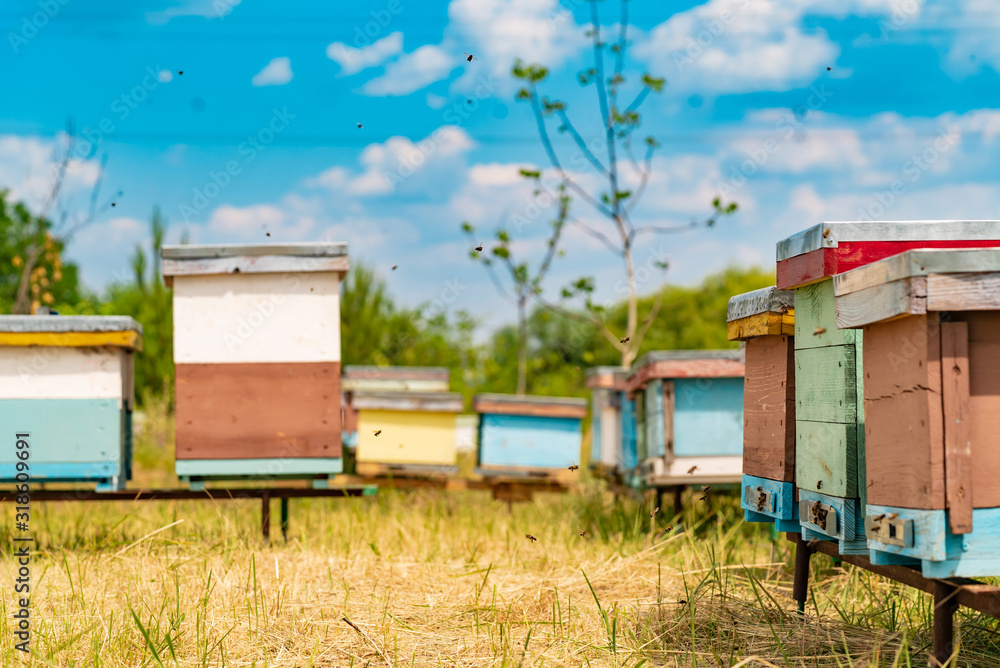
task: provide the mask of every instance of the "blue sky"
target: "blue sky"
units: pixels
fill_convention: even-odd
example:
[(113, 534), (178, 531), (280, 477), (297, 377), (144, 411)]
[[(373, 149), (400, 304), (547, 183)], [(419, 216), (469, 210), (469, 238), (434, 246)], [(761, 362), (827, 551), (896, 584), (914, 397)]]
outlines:
[[(547, 166), (528, 107), (515, 101), (510, 69), (515, 56), (549, 65), (552, 73), (542, 92), (568, 101), (570, 115), (588, 141), (601, 133), (594, 90), (576, 85), (576, 72), (590, 65), (591, 51), (584, 36), (590, 6), (581, 0), (379, 0), (345, 3), (239, 0), (7, 0), (0, 11), (0, 185), (39, 209), (53, 180), (55, 154), (69, 118), (80, 136), (64, 193), (70, 214), (84, 211), (102, 156), (108, 157), (103, 191), (118, 204), (72, 240), (69, 255), (81, 264), (84, 281), (96, 290), (127, 273), (131, 249), (148, 239), (148, 217), (157, 203), (168, 218), (171, 243), (186, 231), (194, 242), (251, 242), (329, 239), (347, 241), (352, 257), (377, 267), (401, 302), (413, 305), (446, 297), (450, 308), (467, 308), (493, 327), (514, 315), (473, 261), (459, 225), (466, 219), (484, 231), (523, 218), (515, 249), (526, 256), (541, 257), (551, 210), (532, 215), (539, 199), (517, 174), (520, 167)], [(666, 91), (645, 101), (642, 132), (661, 141), (648, 192), (633, 214), (638, 224), (669, 226), (705, 214), (717, 193), (739, 202), (740, 212), (712, 230), (642, 239), (636, 263), (649, 268), (640, 288), (649, 292), (665, 280), (688, 284), (729, 264), (773, 265), (775, 241), (825, 219), (1000, 218), (998, 136), (1000, 132), (1000, 8), (984, 0), (954, 3), (937, 0), (711, 0), (701, 3), (630, 0), (631, 40), (626, 72), (632, 85), (645, 70), (667, 79)], [(622, 273), (620, 261), (575, 223), (545, 287), (551, 295), (578, 275), (596, 276), (600, 299), (614, 298)], [(582, 202), (575, 202), (574, 219), (596, 228), (606, 223)], [(602, 22), (609, 28), (618, 22), (618, 2), (603, 1)], [(596, 190), (598, 179), (581, 167), (576, 180)], [(672, 266), (665, 277), (651, 265), (665, 256)]]

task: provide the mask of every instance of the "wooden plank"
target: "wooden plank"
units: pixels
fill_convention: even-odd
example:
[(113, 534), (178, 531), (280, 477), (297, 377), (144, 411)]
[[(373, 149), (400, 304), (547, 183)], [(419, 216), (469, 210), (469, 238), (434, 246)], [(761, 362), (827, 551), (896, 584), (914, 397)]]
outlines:
[(949, 552), (953, 554), (956, 547), (961, 550), (962, 540), (961, 536), (949, 536), (944, 509), (933, 510), (919, 509), (872, 503), (866, 510), (866, 517), (877, 517), (895, 514), (899, 520), (909, 520), (913, 522), (913, 545), (909, 547), (884, 543), (872, 538), (867, 539), (868, 545), (872, 550), (930, 561), (943, 561), (949, 557)]
[(835, 295), (839, 296), (886, 283), (917, 276), (928, 276), (934, 274), (988, 273), (1000, 271), (1000, 250), (993, 248), (974, 248), (972, 249), (927, 249), (911, 250), (838, 275), (834, 279)]
[(174, 288), (174, 360), (178, 363), (275, 363), (294, 362), (317, 363), (340, 362), (340, 282), (337, 273), (311, 273), (307, 274), (267, 274), (192, 276), (177, 277)]
[(941, 373), (939, 320), (937, 314), (926, 314), (873, 325), (864, 329), (864, 408), (868, 502), (880, 505), (900, 506), (918, 509), (945, 509), (944, 462), (944, 430), (941, 414)]
[(728, 302), (726, 320), (730, 322), (754, 315), (768, 313), (782, 314), (793, 310), (794, 293), (787, 291), (779, 290), (772, 286), (730, 297)]
[(918, 315), (928, 312), (927, 287), (927, 278), (918, 276), (876, 286), (835, 298), (836, 324), (838, 328), (854, 328), (889, 320), (906, 315)]
[(347, 255), (328, 257), (262, 256), (241, 256), (210, 258), (186, 259), (181, 260), (166, 258), (162, 259), (162, 270), (165, 277), (240, 274), (279, 274), (313, 272), (333, 272), (346, 273), (350, 267)]
[(969, 372), (970, 394), (969, 414), (970, 422), (970, 438), (972, 445), (972, 485), (973, 505), (975, 509), (1000, 508), (1000, 484), (996, 483), (1000, 475), (1000, 447), (996, 447), (997, 437), (1000, 432), (1000, 311), (980, 311), (963, 313), (950, 313), (952, 320), (966, 322), (968, 327), (969, 353), (970, 367)]
[(855, 350), (853, 344), (801, 350), (795, 350), (795, 372), (796, 420), (853, 424), (857, 421), (856, 368)]
[(776, 286), (783, 290), (798, 288), (820, 281), (836, 273), (836, 259), (831, 248), (819, 248), (812, 251), (778, 261), (776, 267)]
[(662, 416), (664, 447), (664, 458), (667, 465), (675, 458), (675, 389), (674, 382), (666, 380), (662, 382)]
[(581, 406), (575, 406), (556, 404), (549, 405), (530, 403), (499, 402), (477, 399), (474, 403), (474, 410), (481, 414), (523, 416), (529, 416), (582, 419), (586, 416), (587, 410), (586, 402)]
[(795, 345), (797, 349), (817, 348), (821, 347), (849, 345), (855, 342), (855, 333), (851, 330), (842, 330), (837, 328), (832, 282), (827, 279), (819, 283), (796, 289)]
[(461, 395), (457, 393), (439, 392), (422, 393), (406, 392), (352, 392), (352, 404), (357, 411), (372, 410), (379, 410), (413, 412), (419, 411), (460, 413), (463, 409), (463, 400)]
[(941, 361), (946, 485), (946, 495), (950, 530), (954, 534), (966, 534), (972, 531), (973, 492), (972, 487), (972, 456), (969, 423), (970, 396), (969, 375), (968, 325), (964, 322), (946, 322), (941, 324)]
[(369, 410), (363, 409), (359, 411), (358, 431), (357, 462), (370, 462), (386, 464), (411, 464), (453, 466), (456, 461), (456, 414), (389, 410)]
[(744, 383), (743, 470), (745, 474), (762, 478), (794, 483), (795, 461), (795, 372), (793, 339), (788, 336), (773, 336), (748, 340), (746, 346), (746, 362), (747, 372)]
[(739, 483), (742, 478), (742, 457), (738, 456), (709, 456), (705, 457), (693, 456), (676, 457), (664, 470), (662, 474), (649, 476), (645, 482), (649, 486), (692, 485), (709, 484), (722, 484)]
[(860, 501), (859, 519), (863, 520), (863, 514), (867, 504), (867, 469), (864, 398), (863, 331), (859, 329), (856, 333), (856, 343), (854, 347), (855, 355), (855, 367), (856, 389), (855, 393), (857, 408), (856, 428), (857, 448), (858, 493)]
[(343, 460), (338, 458), (292, 457), (288, 458), (201, 459), (178, 459), (175, 463), (176, 474), (180, 477), (204, 477), (220, 479), (229, 478), (257, 477), (272, 478), (303, 476), (332, 475), (343, 473)]
[(142, 334), (135, 331), (119, 331), (117, 332), (0, 332), (0, 346), (12, 346), (23, 347), (28, 346), (51, 347), (92, 347), (113, 346), (135, 350), (142, 350)]
[(337, 362), (323, 363), (277, 364), (176, 364), (176, 401), (177, 459), (285, 459), (301, 457), (337, 458), (341, 456), (340, 391), (340, 368)]
[(687, 379), (674, 380), (675, 407), (673, 424), (674, 454), (679, 457), (690, 456), (742, 456), (743, 446), (743, 378)]
[(796, 497), (794, 484), (790, 482), (782, 482), (750, 475), (744, 474), (741, 483), (741, 508), (769, 516), (774, 519), (797, 520), (798, 514), (795, 504)]
[(577, 418), (522, 415), (506, 415), (482, 414), (481, 421), (479, 463), (481, 467), (541, 469), (568, 469), (572, 465), (579, 465), (581, 458), (581, 421)]
[(653, 362), (640, 367), (634, 371), (627, 381), (627, 388), (630, 393), (646, 385), (653, 378), (705, 378), (744, 377), (744, 364), (736, 359), (689, 359), (687, 360), (662, 360)]
[(121, 349), (112, 347), (94, 348), (49, 348), (42, 350), (32, 350), (20, 347), (0, 347), (0, 400), (11, 399), (82, 399), (105, 398), (120, 400), (124, 397), (127, 371), (127, 353)]
[(645, 389), (644, 396), (646, 401), (647, 451), (647, 459), (664, 458), (666, 441), (664, 432), (663, 397), (663, 381), (659, 379), (652, 379)]
[(934, 311), (971, 311), (1000, 310), (1000, 273), (975, 273), (971, 274), (934, 274), (927, 277), (927, 309)]
[(17, 464), (17, 451), (13, 445), (13, 432), (31, 433), (30, 472), (34, 476), (34, 465), (43, 463), (112, 462), (116, 468), (122, 464), (122, 422), (120, 405), (118, 399), (94, 398), (90, 399), (6, 399), (0, 402), (0, 422), (11, 436), (11, 447), (0, 450), (0, 463)]
[(647, 437), (645, 401), (645, 391), (640, 390), (636, 392), (630, 403), (633, 407), (635, 420), (634, 425), (634, 430), (636, 446), (636, 465), (646, 460), (648, 451), (647, 441)]
[(856, 430), (854, 424), (839, 424), (796, 420), (796, 484), (798, 488), (839, 497), (858, 497)]
[(745, 340), (755, 337), (781, 335), (794, 335), (794, 310), (784, 314), (772, 313), (763, 313), (749, 316), (728, 322), (727, 327), (727, 340)]

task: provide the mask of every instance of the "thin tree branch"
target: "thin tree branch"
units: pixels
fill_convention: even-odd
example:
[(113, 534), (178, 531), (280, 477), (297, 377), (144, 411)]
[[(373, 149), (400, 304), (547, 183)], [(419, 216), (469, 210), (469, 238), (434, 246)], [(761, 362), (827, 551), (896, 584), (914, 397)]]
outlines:
[(675, 233), (692, 230), (702, 226), (711, 227), (716, 221), (714, 216), (702, 221), (693, 221), (687, 225), (667, 226), (646, 226), (636, 227), (633, 232), (633, 236), (643, 233), (651, 233), (666, 234)]
[(637, 353), (644, 338), (659, 312), (662, 305), (663, 297), (665, 290), (661, 288), (656, 297), (655, 300), (634, 339), (633, 343), (634, 349)]
[(542, 281), (547, 273), (556, 254), (559, 241), (569, 212), (570, 200), (563, 192), (560, 192), (559, 201), (559, 211), (555, 223), (552, 237), (549, 239), (547, 252), (545, 257), (533, 282), (536, 289), (538, 289)]
[(573, 222), (579, 225), (587, 233), (601, 241), (609, 250), (618, 255), (622, 255), (622, 250), (618, 247), (605, 235), (599, 231), (590, 227), (578, 219), (574, 219)]
[[(625, 208), (626, 218), (630, 215), (632, 210), (643, 196), (645, 192), (651, 172), (651, 162), (655, 149), (655, 145), (651, 144), (646, 147), (645, 166), (641, 173), (640, 182), (630, 201)], [(634, 227), (632, 232), (634, 235)]]
[(634, 100), (626, 109), (626, 113), (636, 111), (646, 99), (651, 91), (650, 87), (644, 85), (643, 89), (639, 92)]
[(568, 117), (565, 110), (559, 110), (557, 113), (573, 139), (585, 156), (597, 170), (607, 177), (607, 169), (591, 151)]

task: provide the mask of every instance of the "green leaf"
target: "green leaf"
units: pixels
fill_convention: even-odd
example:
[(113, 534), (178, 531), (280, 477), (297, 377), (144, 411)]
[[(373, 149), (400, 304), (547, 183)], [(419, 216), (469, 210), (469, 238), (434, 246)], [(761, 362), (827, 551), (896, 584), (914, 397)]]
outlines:
[(534, 179), (539, 179), (541, 175), (540, 170), (531, 170), (522, 168), (518, 170), (522, 177)]
[(474, 233), (475, 229), (470, 223), (463, 221), (462, 226), (462, 231), (468, 234)]
[(662, 91), (666, 83), (665, 78), (658, 78), (654, 77), (648, 73), (643, 73), (641, 80), (643, 84), (654, 92), (658, 93)]
[(508, 259), (510, 256), (509, 250), (505, 247), (501, 246), (497, 246), (492, 249), (492, 253), (497, 256), (506, 259)]

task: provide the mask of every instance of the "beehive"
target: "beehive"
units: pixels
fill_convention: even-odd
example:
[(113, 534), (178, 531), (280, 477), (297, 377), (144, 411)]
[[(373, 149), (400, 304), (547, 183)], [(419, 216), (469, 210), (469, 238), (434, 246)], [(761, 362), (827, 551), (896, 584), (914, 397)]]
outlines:
[(777, 244), (777, 288), (795, 291), (796, 482), (799, 492), (799, 517), (804, 537), (839, 541), (841, 554), (868, 554), (863, 524), (866, 501), (864, 409), (859, 400), (863, 395), (862, 331), (836, 328), (833, 276), (913, 248), (958, 247), (1000, 244), (989, 239), (996, 236), (990, 223), (981, 221), (913, 222), (830, 222), (816, 225)]
[(743, 376), (744, 368), (740, 350), (688, 351), (657, 351), (646, 354), (636, 362), (626, 381), (626, 387), (635, 411), (637, 454), (646, 484), (653, 486), (666, 486), (699, 482), (740, 482), (742, 469)]
[(174, 330), (174, 356), (176, 375), (176, 474), (196, 485), (205, 480), (250, 477), (283, 478), (320, 478), (341, 472), (340, 359), (340, 283), (348, 267), (346, 243), (293, 243), (260, 245), (168, 246), (163, 249), (163, 274), (173, 286)]
[(868, 507), (865, 511), (865, 535), (875, 563), (920, 562), (925, 577), (1000, 576), (1000, 449), (996, 446), (1000, 427), (1000, 249), (974, 250), (911, 250), (835, 277), (837, 325), (847, 328), (862, 328), (865, 344), (864, 362)]
[(559, 472), (556, 477), (563, 477), (570, 466), (579, 465), (581, 450), (581, 425), (587, 411), (586, 399), (495, 394), (481, 394), (474, 397), (473, 410), (480, 415), (478, 465), (483, 471), (530, 472)]
[(624, 427), (622, 419), (622, 401), (624, 397), (625, 381), (628, 372), (626, 368), (606, 366), (587, 369), (587, 387), (592, 390), (591, 409), (591, 430), (592, 436), (590, 461), (592, 466), (619, 471), (625, 471), (625, 454), (623, 450)]
[(344, 367), (342, 379), (343, 399), (342, 415), (343, 423), (343, 443), (345, 447), (356, 448), (358, 436), (357, 425), (358, 415), (352, 401), (353, 393), (362, 391), (377, 392), (445, 392), (449, 391), (450, 373), (446, 367), (389, 367), (350, 365)]
[[(131, 474), (132, 416), (134, 405), (134, 352), (141, 350), (142, 328), (135, 320), (126, 316), (0, 316), (0, 422), (14, 434), (28, 434), (28, 473), (32, 482), (96, 482), (98, 490), (123, 489)], [(21, 460), (13, 444), (0, 455), (0, 482), (16, 482)]]
[(457, 439), (457, 418), (463, 407), (462, 395), (445, 392), (401, 392), (355, 391), (352, 402), (358, 413), (357, 471), (362, 474), (383, 472), (384, 467), (404, 468), (417, 471), (448, 471), (456, 465)]
[(727, 313), (727, 331), (729, 340), (743, 340), (745, 360), (743, 447), (743, 484), (742, 502), (746, 521), (774, 522), (779, 531), (799, 532), (799, 527), (795, 505), (795, 404), (794, 361), (794, 316), (793, 293), (770, 287), (736, 296), (729, 301)]

